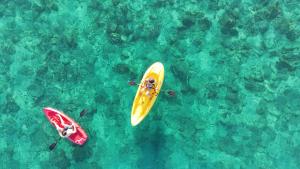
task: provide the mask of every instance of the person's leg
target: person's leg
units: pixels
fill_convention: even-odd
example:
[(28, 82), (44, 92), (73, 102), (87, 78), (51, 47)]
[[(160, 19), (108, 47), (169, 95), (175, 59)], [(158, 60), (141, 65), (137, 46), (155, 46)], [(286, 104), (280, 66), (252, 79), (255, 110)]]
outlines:
[(51, 122), (55, 125), (55, 126), (58, 132), (61, 137), (65, 137), (62, 135), (62, 132), (64, 129), (58, 126), (56, 122), (54, 121)]
[(75, 134), (77, 130), (75, 125), (72, 123), (71, 125), (72, 127), (70, 128), (71, 130), (72, 135), (74, 132)]
[(60, 114), (57, 114), (58, 118), (59, 116), (60, 122), (61, 123), (63, 127), (67, 126), (67, 124), (65, 124)]
[(72, 134), (77, 132), (77, 130), (75, 126), (73, 126), (73, 128), (71, 132)]

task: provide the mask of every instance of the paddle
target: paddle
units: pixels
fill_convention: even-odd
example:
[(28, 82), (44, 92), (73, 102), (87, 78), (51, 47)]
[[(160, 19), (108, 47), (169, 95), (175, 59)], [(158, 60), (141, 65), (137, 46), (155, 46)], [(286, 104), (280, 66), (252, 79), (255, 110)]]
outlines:
[(55, 148), (57, 144), (61, 139), (63, 137), (60, 137), (60, 138), (55, 141), (57, 142), (52, 143), (49, 147), (50, 152), (51, 151)]
[[(165, 92), (170, 96), (176, 96), (176, 92), (173, 90), (162, 90), (160, 91)], [(136, 82), (132, 80), (127, 83), (131, 86), (138, 86), (140, 85), (136, 83)]]
[(79, 119), (80, 118), (86, 114), (88, 110), (87, 109), (83, 109), (80, 113)]
[[(63, 137), (59, 137), (56, 141), (49, 146), (49, 150), (51, 151), (55, 148), (57, 144), (62, 138)], [(79, 118), (83, 117), (87, 112), (87, 109), (84, 109), (80, 112), (79, 117)], [(77, 119), (76, 121), (78, 121)]]

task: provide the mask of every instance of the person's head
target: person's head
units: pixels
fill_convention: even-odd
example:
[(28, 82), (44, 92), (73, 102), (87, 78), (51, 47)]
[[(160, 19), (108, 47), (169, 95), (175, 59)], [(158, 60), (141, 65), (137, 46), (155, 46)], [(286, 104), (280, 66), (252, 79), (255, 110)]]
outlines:
[(64, 130), (62, 133), (63, 136), (66, 136), (67, 134), (66, 130), (65, 132)]
[(156, 81), (152, 78), (149, 78), (148, 81), (149, 83), (154, 84), (155, 82)]

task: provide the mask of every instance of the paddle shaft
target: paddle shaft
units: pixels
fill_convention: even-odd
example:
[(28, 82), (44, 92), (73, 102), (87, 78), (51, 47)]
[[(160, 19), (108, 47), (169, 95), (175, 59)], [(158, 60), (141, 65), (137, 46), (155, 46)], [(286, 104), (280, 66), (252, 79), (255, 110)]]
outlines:
[[(167, 92), (170, 96), (174, 96), (175, 94), (176, 93), (172, 90), (162, 90), (162, 89), (159, 91), (163, 92)], [(140, 86), (140, 84), (136, 84), (135, 82), (130, 84), (132, 86), (136, 85), (134, 86)], [(170, 92), (170, 93), (169, 94), (169, 92)]]

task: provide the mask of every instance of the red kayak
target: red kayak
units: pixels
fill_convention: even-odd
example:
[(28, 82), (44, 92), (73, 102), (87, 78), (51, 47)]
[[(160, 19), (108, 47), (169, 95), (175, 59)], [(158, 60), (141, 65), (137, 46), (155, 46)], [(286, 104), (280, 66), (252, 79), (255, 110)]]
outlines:
[(63, 113), (55, 109), (48, 107), (47, 107), (43, 109), (43, 110), (46, 116), (52, 125), (55, 127), (54, 122), (60, 127), (63, 128), (63, 126), (59, 117), (59, 115), (60, 115), (64, 123), (68, 125), (74, 124), (76, 128), (76, 132), (72, 134), (67, 138), (74, 143), (79, 145), (83, 145), (87, 140), (88, 137), (84, 130), (73, 120), (69, 117)]

